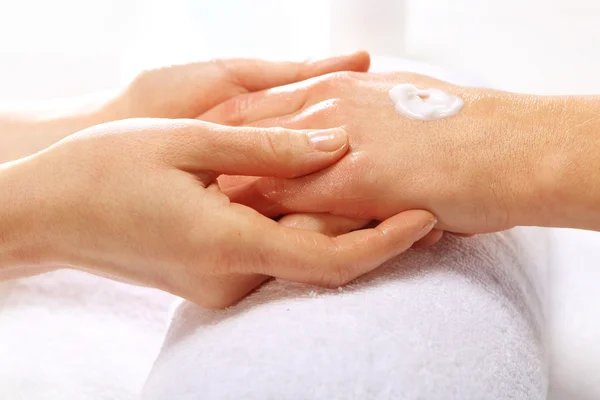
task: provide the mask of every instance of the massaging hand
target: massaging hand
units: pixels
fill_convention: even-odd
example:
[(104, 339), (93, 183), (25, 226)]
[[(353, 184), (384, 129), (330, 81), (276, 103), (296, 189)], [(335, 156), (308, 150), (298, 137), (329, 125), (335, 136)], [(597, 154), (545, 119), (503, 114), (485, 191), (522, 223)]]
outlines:
[(134, 119), (96, 126), (73, 135), (44, 151), (9, 166), (0, 177), (0, 188), (10, 195), (6, 204), (28, 212), (10, 212), (11, 218), (4, 218), (0, 238), (17, 237), (16, 243), (31, 246), (15, 253), (28, 256), (20, 264), (36, 265), (47, 264), (68, 265), (95, 273), (159, 288), (209, 307), (222, 307), (235, 302), (263, 281), (265, 275), (325, 286), (336, 287), (376, 267), (384, 261), (402, 252), (430, 230), (434, 221), (430, 212), (409, 211), (390, 218), (377, 227), (332, 237), (349, 227), (338, 225), (337, 232), (301, 220), (291, 224), (325, 232), (318, 233), (286, 226), (286, 218), (278, 223), (244, 206), (233, 203), (221, 192), (215, 178), (221, 173), (286, 178), (308, 174), (332, 164), (343, 156), (348, 149), (347, 134), (341, 129), (322, 131), (293, 131), (282, 129), (230, 128), (193, 120)]
[[(514, 202), (520, 201), (518, 188), (524, 183), (517, 171), (528, 166), (519, 157), (518, 147), (526, 144), (515, 135), (508, 135), (511, 119), (519, 118), (519, 114), (512, 114), (507, 106), (511, 100), (508, 94), (489, 96), (484, 91), (459, 87), (424, 76), (403, 73), (379, 74), (338, 73), (262, 92), (242, 95), (225, 102), (201, 116), (208, 121), (218, 120), (232, 125), (279, 126), (294, 129), (344, 127), (350, 135), (351, 151), (340, 162), (325, 170), (297, 180), (288, 180), (277, 178), (235, 180), (234, 184), (224, 183), (229, 187), (228, 194), (233, 201), (244, 203), (270, 216), (295, 212), (331, 213), (354, 218), (383, 220), (401, 211), (417, 208), (431, 210), (440, 221), (436, 228), (459, 233), (479, 233), (506, 229), (513, 226), (509, 212)], [(404, 81), (423, 88), (439, 88), (463, 98), (465, 106), (458, 116), (442, 120), (427, 122), (412, 120), (398, 114), (388, 96), (388, 89)], [(505, 173), (513, 173), (514, 181), (501, 180)]]
[(24, 157), (46, 148), (71, 134), (95, 125), (116, 120), (141, 117), (162, 118), (194, 118), (221, 102), (239, 94), (281, 85), (340, 70), (366, 71), (369, 67), (369, 55), (363, 51), (355, 54), (314, 61), (298, 62), (275, 62), (247, 59), (225, 59), (172, 66), (143, 72), (122, 89), (113, 92), (92, 94), (78, 98), (50, 102), (35, 110), (0, 110), (0, 163)]
[(202, 62), (166, 67), (143, 72), (130, 83), (123, 93), (119, 102), (119, 111), (121, 118), (151, 117), (156, 118), (194, 118), (220, 103), (237, 95), (283, 85), (304, 80), (313, 77), (337, 71), (368, 71), (370, 61), (368, 53), (364, 52), (324, 59), (300, 62), (278, 62), (253, 59), (219, 59), (207, 62)]

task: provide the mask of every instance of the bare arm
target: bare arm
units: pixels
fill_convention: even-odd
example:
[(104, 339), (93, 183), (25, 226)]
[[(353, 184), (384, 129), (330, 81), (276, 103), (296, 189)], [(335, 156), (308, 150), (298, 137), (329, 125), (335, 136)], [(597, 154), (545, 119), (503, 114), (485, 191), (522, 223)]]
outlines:
[(0, 163), (15, 160), (35, 153), (57, 142), (71, 134), (91, 126), (120, 118), (120, 113), (119, 97), (113, 92), (108, 92), (64, 100), (51, 101), (33, 105), (29, 103), (22, 106), (18, 104), (0, 104)]

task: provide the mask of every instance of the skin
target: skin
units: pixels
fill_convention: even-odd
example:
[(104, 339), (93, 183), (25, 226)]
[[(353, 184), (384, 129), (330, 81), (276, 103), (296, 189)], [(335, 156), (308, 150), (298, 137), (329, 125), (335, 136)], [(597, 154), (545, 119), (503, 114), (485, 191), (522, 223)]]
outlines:
[(272, 62), (250, 59), (224, 59), (179, 65), (144, 71), (123, 88), (113, 91), (36, 105), (28, 103), (21, 107), (7, 104), (0, 109), (0, 163), (31, 155), (55, 143), (71, 134), (98, 124), (128, 118), (194, 118), (221, 103), (240, 94), (252, 92), (300, 81), (336, 71), (367, 71), (371, 62), (367, 52), (357, 53), (320, 60), (309, 60), (302, 62)]
[[(600, 230), (600, 186), (592, 182), (599, 182), (600, 160), (600, 98), (593, 96), (535, 96), (461, 87), (420, 75), (403, 73), (373, 74), (347, 72), (333, 74), (286, 86), (234, 98), (208, 111), (202, 117), (208, 121), (218, 119), (232, 125), (279, 126), (296, 129), (341, 126), (350, 134), (351, 150), (340, 162), (327, 169), (294, 181), (279, 179), (224, 178), (231, 200), (250, 206), (267, 215), (307, 212), (330, 213), (352, 218), (381, 220), (401, 211), (416, 208), (430, 210), (439, 220), (437, 229), (464, 234), (494, 232), (522, 225), (565, 227)], [(411, 83), (423, 88), (439, 88), (462, 98), (466, 104), (457, 116), (437, 121), (416, 121), (398, 114), (388, 96), (389, 89), (399, 83)]]
[(193, 120), (144, 119), (123, 121), (96, 126), (73, 135), (44, 151), (5, 167), (0, 181), (10, 195), (2, 197), (2, 267), (9, 268), (27, 263), (35, 265), (64, 265), (165, 290), (208, 307), (221, 307), (251, 290), (257, 284), (246, 276), (259, 274), (332, 287), (342, 285), (405, 250), (436, 221), (426, 211), (412, 211), (390, 219), (375, 229), (362, 230), (335, 237), (281, 225), (247, 207), (233, 203), (220, 191), (215, 179), (221, 173), (263, 176), (294, 177), (318, 170), (342, 157), (347, 150), (347, 136), (343, 130), (325, 131), (331, 143), (312, 141), (319, 133), (290, 131), (280, 129), (228, 128)]
[[(323, 131), (225, 127), (182, 117), (195, 116), (231, 96), (344, 68), (368, 69), (368, 56), (361, 54), (313, 63), (266, 63), (252, 60), (222, 61), (144, 73), (127, 88), (104, 102), (96, 98), (85, 112), (38, 114), (11, 113), (2, 126), (12, 128), (14, 133), (1, 135), (3, 160), (11, 160), (0, 165), (0, 275), (11, 278), (25, 276), (60, 267), (76, 268), (102, 276), (163, 289), (209, 308), (230, 306), (270, 276), (329, 287), (338, 287), (406, 250), (430, 231), (436, 221), (428, 211), (412, 210), (393, 217), (374, 228), (356, 231), (356, 221), (317, 214), (287, 216), (276, 222), (247, 207), (231, 202), (218, 186), (217, 177), (222, 174), (293, 178), (318, 171), (339, 160), (348, 150), (347, 133), (342, 129)], [(97, 125), (71, 135), (72, 131), (105, 120), (151, 115), (164, 118), (135, 118)], [(56, 144), (23, 159), (22, 154), (44, 148), (61, 135), (67, 136)], [(209, 79), (209, 83), (198, 83), (194, 90), (184, 91), (196, 79)], [(43, 135), (44, 120), (49, 130)], [(159, 102), (153, 93), (163, 94)]]

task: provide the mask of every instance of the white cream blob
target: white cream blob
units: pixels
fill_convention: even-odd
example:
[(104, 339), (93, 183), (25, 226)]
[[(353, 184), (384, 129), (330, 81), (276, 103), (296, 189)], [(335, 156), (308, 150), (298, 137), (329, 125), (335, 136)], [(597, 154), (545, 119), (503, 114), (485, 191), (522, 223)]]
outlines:
[(438, 89), (427, 89), (421, 90), (410, 84), (400, 84), (393, 87), (389, 92), (389, 97), (393, 102), (397, 111), (401, 114), (413, 119), (424, 120), (435, 120), (453, 116), (457, 114), (462, 109), (464, 102), (460, 98)]

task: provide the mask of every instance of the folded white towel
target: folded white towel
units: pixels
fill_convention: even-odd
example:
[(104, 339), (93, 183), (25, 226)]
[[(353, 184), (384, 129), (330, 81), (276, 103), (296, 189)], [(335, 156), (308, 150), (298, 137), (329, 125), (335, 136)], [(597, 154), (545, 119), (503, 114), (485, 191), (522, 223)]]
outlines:
[(176, 311), (164, 345), (144, 389), (143, 399), (263, 400), (268, 399), (428, 399), (460, 400), (469, 399), (546, 399), (548, 381), (544, 331), (545, 311), (544, 306), (547, 259), (551, 241), (548, 231), (530, 228), (466, 239), (450, 237), (430, 250), (409, 252), (341, 290), (323, 290), (282, 281), (272, 281), (236, 306), (224, 311), (208, 311), (184, 301)]
[(169, 308), (175, 297), (156, 290), (128, 285), (73, 271), (64, 270), (10, 282), (0, 282), (0, 399), (16, 400), (136, 400), (153, 362), (160, 348), (160, 342), (166, 331)]

